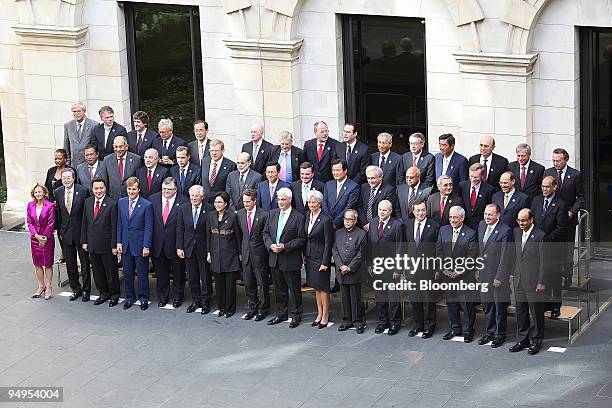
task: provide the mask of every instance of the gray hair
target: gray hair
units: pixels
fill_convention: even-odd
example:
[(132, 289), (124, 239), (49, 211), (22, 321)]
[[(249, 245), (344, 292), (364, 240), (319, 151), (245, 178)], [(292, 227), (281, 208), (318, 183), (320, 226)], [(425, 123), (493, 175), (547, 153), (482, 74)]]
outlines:
[(425, 141), (425, 137), (422, 133), (418, 132), (412, 134), (409, 136), (409, 140), (411, 138), (416, 138), (420, 140), (424, 145)]
[(288, 131), (281, 131), (279, 135), (279, 141), (288, 140), (293, 141), (293, 135)]
[(346, 217), (346, 214), (351, 213), (355, 217), (356, 221), (358, 217), (358, 212), (354, 209), (347, 209), (344, 214)]
[(127, 146), (128, 142), (126, 136), (122, 135), (117, 135), (113, 140), (113, 145), (118, 139), (122, 140)]
[(174, 177), (168, 177), (164, 179), (162, 184), (165, 185), (173, 185), (175, 189), (176, 188), (178, 187), (176, 180), (175, 181)]
[(221, 150), (224, 150), (224, 142), (219, 139), (214, 139), (210, 141), (210, 146), (220, 146)]
[(204, 193), (204, 189), (202, 185), (194, 184), (196, 185), (192, 185), (189, 189), (189, 194), (194, 193), (197, 191), (199, 192), (202, 197), (204, 197), (205, 191)]
[(314, 197), (320, 205), (323, 201), (323, 195), (320, 191), (314, 190), (310, 190), (307, 196), (307, 197), (309, 201), (311, 197)]
[(75, 172), (72, 168), (66, 167), (61, 171), (61, 176), (62, 176), (66, 173), (70, 173), (74, 179), (75, 177)]
[(77, 101), (71, 105), (71, 110), (76, 107), (78, 107), (82, 109), (84, 111), (86, 111), (86, 107), (84, 103), (80, 101)]
[(460, 206), (452, 206), (449, 211), (449, 215), (452, 212), (458, 213), (460, 216), (465, 217), (465, 210)]
[(237, 158), (240, 159), (242, 157), (243, 157), (249, 162), (251, 162), (251, 155), (247, 152), (242, 152), (238, 154)]
[(515, 150), (517, 152), (520, 150), (525, 150), (530, 157), (531, 155), (531, 146), (526, 143), (522, 143), (518, 144)]
[(277, 197), (280, 196), (282, 196), (290, 200), (292, 199), (292, 192), (289, 188), (285, 187), (281, 188), (277, 191)]
[(387, 138), (390, 143), (392, 143), (392, 140), (393, 138), (391, 134), (386, 132), (382, 132), (377, 136), (377, 140), (382, 137), (383, 137)]
[(103, 113), (108, 113), (114, 115), (114, 111), (112, 107), (108, 106), (102, 106), (99, 111), (99, 115), (102, 116)]
[(170, 130), (173, 130), (173, 122), (170, 120), (172, 119), (164, 118), (162, 120), (161, 118), (158, 124), (158, 128), (162, 127), (166, 128)]
[(437, 185), (439, 185), (441, 184), (443, 180), (447, 180), (447, 179), (452, 181), (452, 177), (451, 177), (447, 175), (442, 175), (438, 178), (437, 183)]
[(159, 158), (159, 152), (154, 148), (150, 148), (146, 150), (145, 151), (143, 155), (144, 158), (144, 155), (147, 155), (147, 153), (153, 152), (155, 153), (155, 157), (158, 158)]
[(369, 165), (366, 169), (365, 174), (366, 172), (366, 176), (369, 172), (375, 171), (377, 176), (381, 177), (383, 176), (383, 172), (381, 168), (377, 166), (373, 165)]

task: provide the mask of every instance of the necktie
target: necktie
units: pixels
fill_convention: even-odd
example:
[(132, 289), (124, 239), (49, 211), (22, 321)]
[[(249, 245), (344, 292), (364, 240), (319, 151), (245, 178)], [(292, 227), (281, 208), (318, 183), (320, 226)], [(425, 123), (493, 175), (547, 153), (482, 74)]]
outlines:
[(252, 227), (252, 211), (248, 211), (247, 214), (247, 227), (249, 235), (250, 235)]
[(121, 181), (122, 179), (123, 181), (124, 173), (124, 168), (123, 161), (123, 157), (120, 157), (119, 160), (118, 168)]
[(483, 238), (483, 242), (486, 244), (488, 240), (489, 239), (492, 232), (492, 226), (488, 225), (486, 229), (485, 234)]
[(180, 172), (180, 177), (179, 181), (180, 183), (180, 187), (181, 191), (184, 191), (185, 183), (185, 170), (183, 167)]
[(201, 163), (201, 161), (204, 157), (205, 148), (205, 144), (201, 143), (200, 145), (199, 143), (199, 160)]
[(279, 244), (282, 233), (284, 226), (284, 221), (285, 213), (282, 211), (280, 211), (276, 235), (276, 243)]
[(104, 139), (104, 147), (106, 147), (108, 140), (109, 135), (111, 128), (108, 128), (104, 127), (105, 134)]
[(385, 157), (386, 156), (382, 155), (381, 154), (380, 163), (379, 167), (384, 170), (385, 162)]
[(285, 166), (286, 170), (285, 181), (288, 183), (292, 183), (292, 171), (290, 154), (289, 152), (285, 152)]
[(80, 124), (77, 124), (77, 136), (79, 140), (81, 139), (82, 135), (82, 124), (78, 123)]
[(89, 170), (90, 181), (92, 181), (94, 176), (93, 167), (94, 166), (88, 166)]
[(67, 190), (69, 191), (66, 191), (66, 200), (65, 202), (66, 208), (69, 214), (71, 213), (72, 206), (72, 202), (73, 200), (71, 190)]
[(217, 173), (217, 162), (214, 162), (213, 164), (213, 168), (209, 178), (209, 185), (212, 186), (214, 185), (216, 179)]
[(523, 250), (527, 240), (528, 240), (528, 235), (524, 233), (523, 232), (522, 238), (521, 249)]
[(372, 188), (370, 194), (368, 201), (366, 218), (367, 218), (368, 223), (373, 217), (373, 204), (375, 200), (376, 194), (376, 188)]
[(274, 198), (275, 188), (275, 186), (271, 186), (269, 187), (270, 193), (270, 202), (272, 203)]
[(526, 176), (526, 168), (525, 166), (521, 166), (520, 179), (521, 189), (523, 189), (525, 184)]
[(378, 227), (378, 239), (380, 240), (382, 237), (384, 223), (381, 220)]
[(507, 208), (509, 201), (509, 193), (505, 193), (504, 198), (504, 208)]
[(128, 215), (130, 217), (131, 217), (134, 209), (134, 202), (133, 200), (129, 200)]
[(321, 160), (323, 149), (323, 144), (318, 144), (317, 160), (320, 162)]
[(441, 201), (440, 202), (440, 218), (442, 219), (444, 212), (445, 207), (445, 203), (446, 197), (442, 197)]
[(352, 149), (350, 145), (347, 145), (346, 160), (348, 163), (350, 159), (352, 154)]
[(310, 190), (310, 186), (307, 184), (303, 184), (302, 193), (302, 199), (305, 207), (307, 204), (308, 194)]
[(285, 152), (281, 152), (280, 159), (280, 168), (279, 177), (282, 181), (286, 181), (287, 175), (287, 171), (286, 154)]
[(252, 163), (253, 165), (256, 161), (256, 160), (258, 153), (259, 148), (258, 144), (254, 143), (253, 145), (252, 158)]
[(162, 220), (164, 225), (166, 224), (170, 210), (169, 200), (166, 200), (165, 205), (163, 209), (162, 216)]
[(459, 230), (455, 229), (453, 229), (452, 243), (451, 248), (453, 251), (459, 234)]
[(472, 210), (474, 210), (476, 203), (476, 191), (475, 186), (472, 186), (472, 190), (470, 198), (470, 205)]
[(93, 217), (94, 221), (95, 221), (99, 212), (100, 204), (99, 200), (96, 200), (96, 202), (94, 210)]
[(239, 191), (242, 192), (244, 188), (245, 184), (245, 178), (244, 174), (242, 174), (240, 175), (239, 184)]
[(421, 224), (419, 221), (417, 224), (417, 228), (415, 234), (415, 242), (417, 246), (420, 244), (421, 240)]
[(343, 185), (343, 181), (342, 183), (337, 183), (337, 187), (336, 198), (337, 200), (338, 198), (341, 193)]
[(542, 214), (546, 213), (547, 210), (549, 205), (549, 200), (547, 199), (544, 200), (543, 210)]
[(417, 165), (417, 156), (413, 156), (412, 165), (412, 167), (416, 167)]
[(194, 230), (197, 228), (198, 216), (199, 207), (195, 207), (193, 211), (193, 217), (192, 215), (193, 223)]
[(151, 188), (152, 178), (151, 170), (149, 169), (148, 168), (147, 181), (147, 185), (149, 192)]
[(486, 181), (488, 177), (488, 168), (487, 163), (488, 159), (486, 157), (484, 160), (484, 176), (483, 180), (485, 180)]
[(411, 188), (410, 193), (409, 200), (409, 204), (410, 204), (414, 201), (416, 193), (416, 188)]
[(138, 133), (137, 146), (139, 149), (141, 142), (142, 144), (143, 138), (143, 137), (142, 133)]
[(162, 153), (161, 151), (162, 155), (162, 156), (166, 156), (167, 154), (167, 140), (164, 140), (163, 142)]
[(561, 191), (563, 187), (563, 181), (562, 174), (562, 170), (558, 170), (557, 173), (557, 178), (558, 190)]

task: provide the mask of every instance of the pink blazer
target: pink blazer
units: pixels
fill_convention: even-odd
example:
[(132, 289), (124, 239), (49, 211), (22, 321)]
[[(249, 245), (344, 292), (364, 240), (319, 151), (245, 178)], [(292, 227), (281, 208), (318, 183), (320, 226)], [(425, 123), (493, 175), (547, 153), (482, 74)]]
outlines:
[(28, 203), (27, 210), (27, 223), (31, 237), (38, 233), (38, 234), (46, 236), (48, 239), (52, 239), (54, 234), (55, 212), (54, 203), (45, 199), (39, 220), (36, 216), (36, 201), (34, 200)]

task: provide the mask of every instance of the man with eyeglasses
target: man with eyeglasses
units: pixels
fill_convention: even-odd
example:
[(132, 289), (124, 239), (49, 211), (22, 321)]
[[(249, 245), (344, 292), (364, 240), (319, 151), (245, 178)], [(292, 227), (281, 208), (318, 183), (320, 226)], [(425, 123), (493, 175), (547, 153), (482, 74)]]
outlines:
[(199, 166), (204, 158), (210, 156), (209, 150), (210, 148), (210, 139), (207, 137), (209, 129), (208, 122), (198, 119), (193, 123), (194, 134), (196, 139), (188, 144), (190, 160), (192, 164)]
[(435, 183), (435, 162), (434, 157), (431, 153), (424, 151), (425, 137), (422, 133), (417, 132), (409, 136), (409, 144), (410, 150), (402, 155), (403, 167), (406, 171), (412, 167), (418, 167), (421, 183), (426, 187), (433, 187)]
[(202, 161), (201, 172), (201, 184), (204, 188), (204, 194), (208, 199), (211, 204), (216, 192), (225, 191), (228, 175), (233, 171), (237, 169), (236, 163), (229, 159), (224, 157), (225, 148), (223, 142), (218, 139), (213, 139), (210, 143), (210, 156), (205, 157)]
[(366, 181), (365, 175), (365, 171), (369, 163), (370, 157), (368, 151), (368, 146), (364, 143), (358, 140), (358, 133), (355, 124), (351, 123), (346, 123), (343, 129), (343, 133), (344, 141), (335, 145), (334, 150), (334, 159), (338, 159), (346, 161), (348, 165), (348, 178), (354, 181), (360, 185)]
[(250, 168), (251, 161), (250, 154), (246, 152), (240, 152), (236, 160), (237, 169), (228, 174), (225, 191), (230, 195), (230, 206), (236, 210), (239, 210), (243, 208), (243, 193), (248, 189), (255, 189), (257, 185), (262, 179), (262, 175), (256, 172)]
[(153, 194), (161, 191), (163, 181), (168, 175), (168, 169), (159, 165), (159, 156), (157, 150), (150, 148), (145, 151), (144, 158), (144, 166), (137, 170), (136, 175), (140, 181), (141, 191), (140, 195), (144, 198), (148, 199)]

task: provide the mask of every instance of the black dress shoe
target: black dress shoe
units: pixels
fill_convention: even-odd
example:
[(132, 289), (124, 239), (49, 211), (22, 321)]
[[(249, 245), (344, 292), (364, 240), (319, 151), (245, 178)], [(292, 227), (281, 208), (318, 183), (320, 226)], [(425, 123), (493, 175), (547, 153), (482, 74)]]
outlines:
[(363, 334), (365, 329), (365, 326), (363, 325), (358, 325), (356, 328), (356, 333), (359, 334)]
[(83, 295), (82, 294), (81, 292), (74, 292), (69, 298), (70, 301), (74, 301)]
[(293, 317), (292, 320), (289, 325), (290, 328), (295, 328), (299, 326), (301, 322), (301, 318), (299, 318)]
[(423, 330), (422, 339), (427, 339), (432, 337), (433, 333), (433, 332), (427, 329)]
[(470, 343), (472, 342), (474, 338), (474, 334), (466, 334), (464, 337), (464, 343)]
[(416, 336), (419, 332), (423, 331), (422, 329), (412, 328), (408, 333), (409, 336), (412, 337)]
[(250, 320), (254, 318), (256, 316), (257, 312), (254, 310), (250, 310), (252, 311), (247, 312), (245, 316), (244, 317), (245, 320)]
[(256, 321), (260, 321), (264, 320), (267, 315), (267, 313), (261, 312), (255, 315), (253, 320)]
[(106, 302), (109, 299), (100, 296), (99, 298), (94, 301), (94, 305), (100, 305)]
[(196, 311), (197, 309), (201, 307), (201, 305), (197, 303), (193, 303), (187, 308), (186, 313), (192, 313)]
[(225, 314), (225, 318), (229, 318), (233, 316), (236, 313), (234, 312), (226, 312)]
[(82, 302), (89, 302), (90, 300), (90, 294), (85, 292), (84, 294), (83, 292), (82, 299), (81, 297)]
[(113, 307), (117, 305), (119, 303), (118, 299), (111, 299), (109, 302), (109, 307)]
[(338, 327), (338, 331), (342, 332), (347, 330), (353, 327), (353, 325), (351, 324), (342, 324)]
[(126, 310), (132, 307), (134, 303), (134, 301), (133, 300), (129, 301), (127, 299), (123, 306), (123, 309)]
[(210, 307), (208, 306), (201, 306), (201, 313), (202, 315), (206, 315), (206, 314), (210, 313)]
[(161, 301), (158, 302), (158, 307), (161, 308), (166, 306), (167, 302)]
[(283, 317), (275, 316), (275, 317), (269, 320), (267, 324), (270, 325), (275, 325), (284, 322), (288, 320), (287, 317)]
[(518, 342), (509, 348), (509, 351), (514, 353), (515, 352), (519, 352), (526, 348), (529, 348), (530, 346), (531, 345), (527, 342), (528, 343), (522, 343)]
[(503, 337), (497, 337), (493, 339), (491, 346), (491, 348), (496, 348), (500, 347), (504, 344), (505, 340), (505, 338)]
[(398, 323), (398, 325), (394, 325), (390, 327), (387, 334), (390, 336), (396, 335), (400, 330), (400, 326), (401, 327)]
[(388, 326), (383, 324), (379, 324), (375, 329), (375, 333), (378, 334), (380, 334), (384, 332), (388, 327)]
[(219, 312), (217, 315), (217, 317), (222, 317), (226, 314), (224, 312), (220, 311)]
[(181, 300), (175, 300), (172, 305), (175, 309), (180, 307), (182, 305), (183, 301)]
[(494, 340), (493, 336), (486, 334), (485, 334), (478, 340), (478, 344), (480, 345), (484, 345), (488, 343), (490, 341)]
[(455, 337), (457, 336), (461, 336), (461, 333), (459, 332), (455, 332), (451, 330), (452, 331), (447, 332), (443, 337), (443, 340), (450, 340)]
[(142, 311), (146, 311), (148, 308), (148, 301), (143, 301), (145, 302), (141, 302), (140, 308)]
[(540, 351), (542, 344), (541, 340), (536, 342), (534, 342), (528, 350), (528, 354), (533, 355), (537, 354)]

